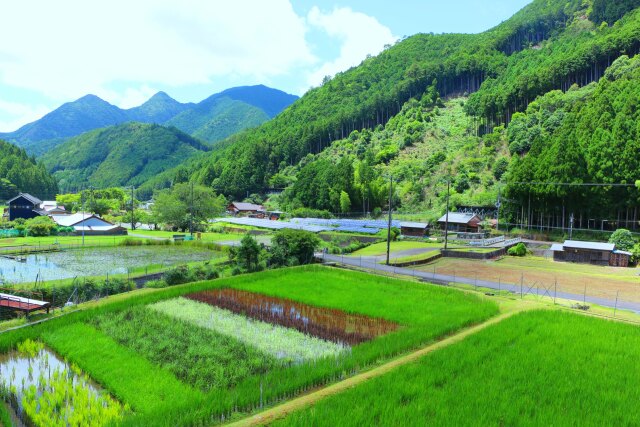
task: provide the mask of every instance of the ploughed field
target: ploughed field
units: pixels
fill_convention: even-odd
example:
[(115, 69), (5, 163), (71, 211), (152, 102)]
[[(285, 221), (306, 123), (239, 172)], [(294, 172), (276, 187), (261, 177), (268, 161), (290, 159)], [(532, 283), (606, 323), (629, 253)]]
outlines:
[[(68, 420), (72, 414), (85, 415), (92, 425), (192, 425), (213, 424), (235, 418), (353, 374), (362, 369), (436, 340), (463, 327), (484, 321), (498, 312), (497, 305), (476, 296), (449, 289), (319, 266), (309, 266), (268, 272), (169, 288), (112, 302), (31, 327), (0, 334), (1, 397), (0, 421), (11, 415), (37, 425), (51, 425), (52, 420)], [(23, 367), (12, 376), (10, 364), (4, 360)], [(55, 401), (51, 396), (79, 396)]]
[(406, 365), (347, 391), (322, 400), (312, 407), (292, 414), (273, 425), (300, 426), (435, 425), (520, 426), (578, 425), (583, 426), (626, 426), (639, 425), (640, 379), (640, 327), (558, 311), (534, 311), (521, 313), (487, 328), (458, 343), (432, 353), (415, 363)]

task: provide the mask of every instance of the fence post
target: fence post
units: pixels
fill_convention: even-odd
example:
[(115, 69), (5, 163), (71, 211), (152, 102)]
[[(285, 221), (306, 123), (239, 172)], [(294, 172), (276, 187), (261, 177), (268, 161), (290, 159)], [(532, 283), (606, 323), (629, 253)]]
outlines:
[(554, 281), (554, 305), (556, 305), (557, 293), (557, 276)]
[(523, 299), (523, 273), (521, 273), (521, 280), (520, 284), (521, 290), (521, 299)]
[(586, 304), (586, 293), (587, 285), (585, 281), (585, 284), (583, 298), (583, 304), (587, 305)]
[(619, 289), (616, 294), (616, 300), (614, 309), (614, 313), (613, 317), (615, 318), (616, 317), (617, 309), (618, 300), (619, 294)]

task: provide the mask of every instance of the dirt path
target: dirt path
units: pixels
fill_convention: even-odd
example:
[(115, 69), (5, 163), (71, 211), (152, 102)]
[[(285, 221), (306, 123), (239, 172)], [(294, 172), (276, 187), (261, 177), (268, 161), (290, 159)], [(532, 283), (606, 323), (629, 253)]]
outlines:
[(398, 367), (411, 363), (430, 353), (459, 342), (471, 335), (475, 334), (488, 327), (498, 323), (516, 314), (536, 307), (535, 304), (518, 303), (508, 307), (503, 313), (480, 324), (463, 330), (458, 333), (377, 367), (321, 389), (299, 397), (252, 416), (230, 424), (229, 425), (234, 427), (264, 425), (284, 417), (290, 413), (312, 405), (325, 398), (352, 388), (364, 382), (387, 373)]

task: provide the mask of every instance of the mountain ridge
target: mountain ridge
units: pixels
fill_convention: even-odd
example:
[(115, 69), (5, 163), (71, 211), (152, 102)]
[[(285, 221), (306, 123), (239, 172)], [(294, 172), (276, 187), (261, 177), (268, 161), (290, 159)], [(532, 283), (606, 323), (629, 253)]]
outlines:
[[(192, 132), (208, 142), (213, 143), (238, 131), (261, 124), (294, 102), (299, 97), (262, 85), (231, 88), (206, 98), (198, 103), (181, 103), (162, 91), (156, 93), (141, 105), (127, 109), (120, 108), (93, 94), (87, 94), (74, 101), (67, 102), (36, 121), (27, 124), (12, 132), (0, 133), (1, 138), (27, 150), (30, 154), (41, 155), (68, 139), (92, 130), (134, 121), (138, 122), (173, 125), (188, 133)], [(213, 101), (219, 103), (223, 101), (228, 101), (218, 108), (210, 108)], [(196, 117), (200, 127), (194, 128), (189, 122)], [(170, 121), (184, 113), (188, 113), (183, 120)], [(210, 129), (216, 126), (220, 127), (214, 131)], [(228, 112), (225, 107), (234, 110)], [(220, 118), (215, 114), (222, 114)]]

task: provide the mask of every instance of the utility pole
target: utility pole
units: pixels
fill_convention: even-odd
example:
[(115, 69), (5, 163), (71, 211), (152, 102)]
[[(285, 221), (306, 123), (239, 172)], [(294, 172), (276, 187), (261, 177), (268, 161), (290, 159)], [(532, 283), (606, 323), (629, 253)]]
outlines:
[(131, 229), (134, 230), (135, 230), (134, 210), (134, 191), (135, 187), (133, 186), (131, 186)]
[(447, 180), (447, 191), (446, 206), (445, 227), (444, 234), (445, 232), (445, 241), (444, 250), (447, 250), (448, 246), (448, 230), (449, 218), (449, 214), (450, 186), (450, 180), (451, 179)]
[(194, 193), (194, 184), (195, 183), (191, 182), (191, 186), (190, 191), (191, 189), (190, 200), (190, 213), (189, 224), (190, 234), (192, 238), (193, 236), (193, 213)]
[(85, 240), (85, 227), (84, 223), (85, 217), (85, 212), (84, 193), (84, 189), (82, 189), (81, 192), (82, 215), (82, 244), (84, 248)]
[(387, 267), (390, 262), (390, 249), (391, 235), (392, 213), (392, 198), (393, 178), (392, 174), (389, 178), (390, 182), (389, 193), (389, 205), (388, 220), (387, 241), (386, 262)]
[(499, 224), (499, 219), (501, 203), (501, 190), (499, 186), (498, 189), (498, 199), (496, 204), (497, 212), (496, 217), (497, 215), (496, 222), (496, 227), (498, 232), (500, 231)]
[(569, 223), (570, 227), (569, 234), (569, 240), (572, 240), (572, 234), (574, 222), (574, 217), (573, 213), (570, 214)]

